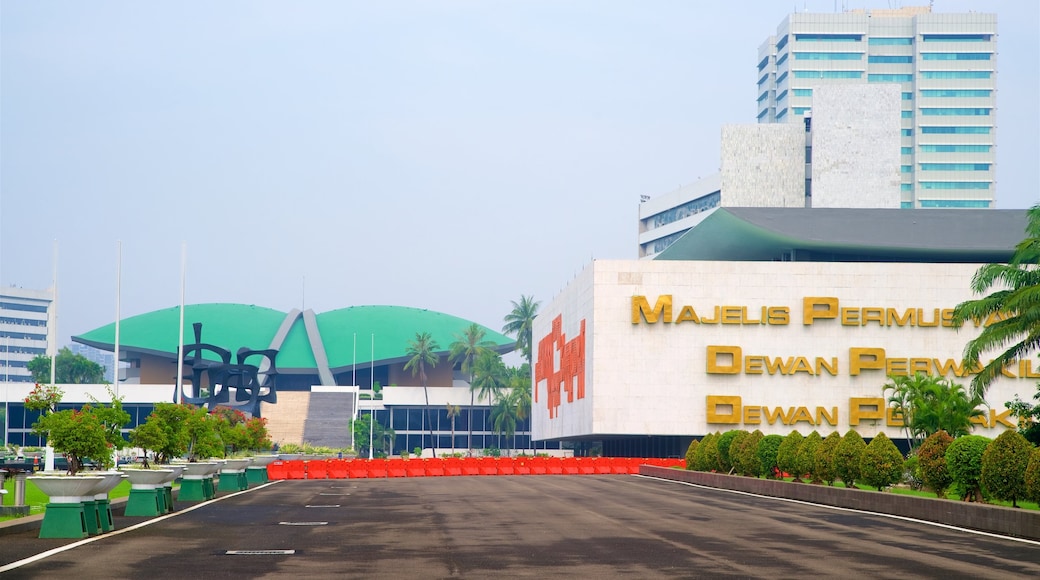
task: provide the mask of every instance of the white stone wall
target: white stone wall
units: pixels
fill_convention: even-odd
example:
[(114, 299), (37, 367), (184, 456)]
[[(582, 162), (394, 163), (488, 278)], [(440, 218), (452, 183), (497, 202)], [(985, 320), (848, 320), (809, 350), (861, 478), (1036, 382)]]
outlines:
[(721, 152), (722, 207), (805, 207), (805, 135), (804, 126), (800, 124), (759, 124), (755, 125), (725, 125), (722, 129)]
[[(978, 266), (967, 264), (645, 261), (596, 261), (540, 313), (534, 328), (534, 343), (549, 333), (552, 319), (560, 315), (567, 337), (576, 336), (579, 322), (586, 319), (585, 399), (568, 402), (563, 396), (556, 418), (549, 419), (544, 380), (535, 385), (539, 401), (533, 404), (533, 435), (536, 440), (583, 436), (630, 435), (697, 435), (736, 428), (783, 434), (798, 428), (804, 435), (815, 429), (823, 434), (850, 429), (850, 398), (884, 396), (885, 370), (866, 370), (852, 376), (850, 348), (882, 348), (887, 359), (960, 360), (965, 344), (980, 331), (971, 324), (961, 329), (919, 326), (843, 325), (841, 319), (816, 319), (810, 326), (802, 323), (805, 297), (834, 297), (840, 309), (891, 308), (904, 315), (907, 310), (922, 309), (924, 323), (934, 320), (934, 309), (949, 309), (971, 297), (970, 280)], [(739, 346), (745, 361), (750, 355), (774, 358), (804, 357), (813, 368), (817, 357), (837, 360), (837, 375), (797, 372), (789, 375), (764, 373), (713, 374), (708, 372), (708, 346)], [(672, 295), (674, 320), (687, 305), (700, 317), (715, 318), (714, 307), (727, 307), (732, 320), (760, 321), (762, 307), (787, 308), (787, 324), (674, 322), (632, 323), (632, 296), (645, 296), (652, 307), (661, 295)], [(743, 407), (758, 408), (756, 424), (708, 423), (707, 396), (739, 396)], [(1028, 399), (1036, 390), (1037, 378), (1000, 378), (989, 390), (988, 400), (997, 415), (1016, 394)], [(905, 437), (901, 428), (866, 419), (854, 428), (867, 438), (883, 430), (889, 437)], [(766, 414), (794, 416), (803, 406), (814, 421), (798, 420), (786, 426), (778, 415), (770, 425)], [(976, 432), (993, 438), (1007, 427), (998, 423), (995, 428), (976, 427)], [(818, 416), (818, 407), (837, 411), (835, 426)], [(1034, 376), (1040, 365), (1035, 354), (1027, 358)], [(968, 387), (971, 376), (953, 379)]]
[(841, 85), (821, 86), (814, 89), (812, 99), (812, 206), (830, 208), (900, 208), (900, 123), (901, 89), (898, 84)]

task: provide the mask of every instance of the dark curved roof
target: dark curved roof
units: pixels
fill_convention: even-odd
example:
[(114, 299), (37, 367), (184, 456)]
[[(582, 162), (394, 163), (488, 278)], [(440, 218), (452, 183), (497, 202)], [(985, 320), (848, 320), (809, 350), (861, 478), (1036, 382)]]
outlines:
[[(340, 372), (355, 364), (387, 364), (405, 360), (408, 342), (421, 332), (429, 332), (440, 347), (439, 352), (448, 352), (451, 343), (473, 322), (458, 317), (430, 310), (397, 306), (355, 306), (315, 315), (316, 325), (332, 372)], [(284, 321), (290, 318), (292, 323), (276, 358), (279, 371), (305, 370), (312, 371), (318, 366), (305, 326), (304, 316), (251, 305), (221, 303), (185, 305), (184, 344), (195, 343), (192, 324), (202, 322), (202, 342), (216, 345), (234, 353), (241, 347), (258, 350), (270, 347)], [(145, 353), (177, 359), (179, 306), (122, 319), (120, 325), (120, 350)], [(73, 341), (109, 351), (114, 349), (115, 322), (73, 337)], [(492, 342), (497, 352), (511, 352), (516, 344), (512, 338), (483, 326), (485, 339)], [(372, 357), (373, 335), (375, 353)]]
[(1006, 262), (1025, 235), (1028, 210), (898, 209), (765, 208), (730, 208), (717, 209), (654, 258), (660, 260), (713, 260), (766, 261), (789, 259), (800, 261), (890, 261), (972, 263)]

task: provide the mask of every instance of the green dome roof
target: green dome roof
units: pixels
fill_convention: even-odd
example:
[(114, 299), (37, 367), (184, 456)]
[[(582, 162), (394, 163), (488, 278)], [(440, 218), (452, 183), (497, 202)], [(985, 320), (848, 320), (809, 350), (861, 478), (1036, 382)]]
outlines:
[[(356, 364), (368, 364), (373, 361), (371, 345), (374, 337), (375, 361), (383, 364), (406, 358), (407, 344), (417, 333), (429, 332), (438, 345), (440, 352), (445, 352), (472, 322), (461, 318), (429, 310), (396, 306), (355, 306), (315, 315), (316, 323), (331, 369), (335, 371)], [(289, 313), (252, 305), (232, 304), (199, 304), (184, 306), (184, 344), (195, 343), (192, 323), (202, 323), (202, 341), (231, 351), (233, 355), (241, 347), (257, 350), (268, 348)], [(173, 307), (123, 319), (120, 325), (120, 349), (177, 358), (179, 307)], [(297, 315), (277, 355), (276, 363), (279, 369), (313, 369), (317, 366), (302, 316)], [(74, 337), (74, 341), (105, 350), (114, 350), (115, 327), (113, 323)], [(493, 343), (497, 352), (509, 352), (516, 342), (509, 337), (482, 326), (486, 333), (485, 339)]]

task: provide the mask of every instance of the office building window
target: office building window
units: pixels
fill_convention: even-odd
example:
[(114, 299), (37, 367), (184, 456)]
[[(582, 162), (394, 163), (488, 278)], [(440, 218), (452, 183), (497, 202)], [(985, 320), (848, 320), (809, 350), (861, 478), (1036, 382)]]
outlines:
[(993, 90), (985, 89), (922, 89), (920, 92), (922, 97), (934, 98), (939, 97), (990, 97)]
[(887, 64), (885, 63), (900, 64), (907, 64), (913, 62), (913, 56), (879, 55), (872, 55), (868, 57), (868, 63)]
[(933, 144), (929, 145), (920, 145), (919, 149), (923, 152), (934, 153), (985, 153), (991, 150), (991, 145), (977, 145), (973, 144), (969, 145), (942, 145)]
[(760, 105), (768, 96), (768, 91), (763, 91), (760, 95), (757, 100), (757, 101)]
[(914, 170), (913, 169), (911, 165), (901, 165), (900, 168), (901, 173), (910, 173)]
[(902, 92), (901, 95), (901, 99), (905, 101), (908, 100), (912, 100), (913, 98), (913, 93), (911, 92)]
[(795, 115), (804, 115), (807, 111), (811, 111), (811, 107), (795, 107), (794, 106), (793, 111)]
[(862, 78), (862, 71), (850, 71), (846, 70), (828, 71), (806, 70), (796, 70), (794, 73), (795, 78), (821, 79), (836, 78), (848, 79), (855, 78)]
[(789, 53), (785, 52), (783, 55), (778, 58), (776, 62), (776, 66), (778, 66), (782, 64), (787, 60)]
[(993, 71), (921, 71), (920, 75), (924, 79), (990, 79)]
[(794, 55), (795, 60), (862, 60), (863, 53), (851, 52), (795, 52)]
[(855, 34), (795, 34), (795, 40), (802, 42), (859, 42), (863, 35)]
[(781, 50), (782, 49), (787, 45), (788, 41), (788, 35), (784, 35), (778, 42), (776, 46), (777, 51)]
[(903, 209), (909, 209), (913, 208), (913, 202), (900, 201), (900, 208)]
[(920, 163), (921, 170), (928, 171), (987, 171), (991, 169), (991, 164), (987, 163)]
[(874, 46), (907, 46), (912, 45), (912, 38), (873, 37), (870, 37), (868, 40), (868, 44)]
[(787, 97), (788, 92), (787, 90), (783, 90), (782, 92), (778, 94), (776, 99), (777, 105)]
[(920, 200), (921, 208), (990, 208), (990, 201), (987, 200)]
[(989, 116), (991, 112), (991, 108), (970, 108), (961, 107), (957, 108), (921, 108), (921, 114), (928, 116)]
[(911, 111), (901, 111), (901, 118), (912, 118), (913, 116), (913, 112)]
[(986, 190), (990, 189), (990, 182), (984, 181), (955, 182), (921, 181), (919, 185), (921, 189), (930, 190), (961, 189)]
[(985, 126), (922, 126), (921, 129), (922, 134), (989, 134), (991, 131), (991, 127)]
[(950, 53), (943, 52), (945, 53), (922, 53), (922, 59), (927, 61), (932, 60), (991, 60), (991, 53), (980, 52), (966, 53), (948, 52)]
[(784, 82), (788, 75), (786, 71), (784, 72), (776, 78), (776, 84), (779, 85)]
[(794, 96), (799, 97), (811, 97), (813, 92), (812, 89), (793, 89)]
[(992, 35), (986, 34), (923, 34), (923, 42), (986, 42), (990, 41)]
[(914, 191), (913, 190), (913, 185), (910, 183), (902, 183), (900, 186), (901, 191), (908, 192)]
[(905, 128), (901, 130), (901, 136), (904, 137), (908, 137), (913, 136), (913, 129)]
[(868, 74), (868, 82), (911, 82), (913, 79), (913, 74)]
[(766, 56), (768, 57), (763, 58), (758, 65), (758, 71), (761, 72), (767, 65), (769, 61), (770, 56)]
[(912, 147), (901, 147), (901, 154), (904, 155), (908, 155), (912, 154)]
[(779, 120), (786, 116), (788, 109), (784, 108), (777, 113), (776, 118), (778, 120)]

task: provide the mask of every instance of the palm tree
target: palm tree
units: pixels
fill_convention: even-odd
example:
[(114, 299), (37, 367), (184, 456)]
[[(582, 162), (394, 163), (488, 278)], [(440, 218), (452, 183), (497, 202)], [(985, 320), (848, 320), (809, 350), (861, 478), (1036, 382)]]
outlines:
[(532, 333), (533, 321), (537, 316), (540, 303), (533, 300), (533, 296), (521, 296), (519, 303), (511, 301), (513, 309), (504, 319), (503, 333), (516, 335), (516, 343), (527, 363), (531, 365), (532, 353)]
[(972, 395), (984, 396), (988, 387), (1009, 363), (1031, 352), (1040, 345), (1040, 270), (1037, 266), (1040, 261), (1040, 205), (1034, 205), (1027, 213), (1026, 238), (1018, 244), (1009, 264), (989, 264), (981, 267), (975, 274), (972, 281), (972, 290), (977, 294), (985, 293), (995, 287), (1002, 288), (980, 298), (963, 302), (954, 309), (954, 323), (959, 325), (969, 320), (987, 324), (977, 338), (968, 342), (964, 352), (964, 363), (970, 368), (978, 367), (983, 353), (995, 348), (1007, 348), (981, 369), (971, 382)]
[(510, 397), (501, 397), (496, 401), (492, 410), (491, 417), (494, 430), (499, 434), (499, 444), (498, 446), (501, 450), (501, 438), (504, 433), (507, 438), (515, 435), (515, 430), (517, 422), (516, 407)]
[(457, 405), (453, 405), (449, 403), (446, 406), (447, 416), (451, 423), (451, 442), (452, 440), (451, 450), (453, 457), (455, 450), (455, 442), (454, 438), (455, 434), (455, 419), (461, 411), (461, 408)]
[(490, 350), (485, 350), (478, 355), (474, 361), (473, 372), (474, 379), (471, 385), (471, 393), (475, 391), (478, 400), (486, 400), (493, 405), (500, 397), (501, 391), (507, 383), (507, 370), (501, 359), (500, 355)]
[(426, 407), (427, 422), (431, 439), (431, 446), (436, 457), (436, 444), (433, 434), (433, 426), (430, 414), (427, 381), (427, 375), (425, 370), (427, 363), (431, 368), (435, 367), (440, 358), (436, 351), (440, 347), (429, 332), (416, 333), (416, 339), (408, 342), (406, 353), (410, 358), (404, 365), (404, 370), (411, 370), (413, 378), (418, 372), (424, 392)]
[(526, 362), (519, 367), (510, 367), (509, 374), (510, 399), (516, 410), (516, 418), (518, 423), (523, 421), (530, 417), (532, 399), (530, 367)]
[(885, 392), (893, 391), (887, 402), (903, 416), (904, 427), (912, 448), (934, 433), (943, 430), (955, 437), (971, 434), (972, 428), (971, 419), (985, 414), (979, 407), (986, 403), (981, 397), (969, 394), (963, 386), (945, 378), (917, 372), (913, 377), (905, 376), (892, 376), (884, 388)]
[(483, 352), (494, 346), (493, 342), (484, 339), (486, 332), (480, 325), (473, 323), (460, 335), (456, 335), (456, 341), (450, 345), (449, 362), (453, 364), (460, 363), (460, 368), (463, 373), (467, 373), (469, 377), (469, 385), (471, 396), (471, 404), (469, 410), (469, 421), (468, 454), (472, 451), (473, 415), (474, 397), (475, 393), (473, 368), (475, 359)]

